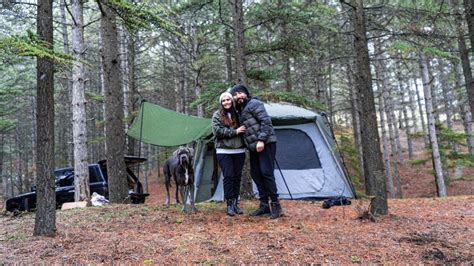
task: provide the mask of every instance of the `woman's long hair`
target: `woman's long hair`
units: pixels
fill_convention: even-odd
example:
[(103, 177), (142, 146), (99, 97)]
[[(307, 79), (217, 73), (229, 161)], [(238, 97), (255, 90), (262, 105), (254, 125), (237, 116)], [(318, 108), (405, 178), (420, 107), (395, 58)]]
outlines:
[[(226, 110), (221, 103), (220, 108), (220, 120), (221, 120), (223, 125), (227, 127), (229, 127), (236, 128), (238, 124), (237, 121), (237, 117), (234, 105), (229, 109), (231, 110)], [(229, 116), (230, 113), (230, 118)]]

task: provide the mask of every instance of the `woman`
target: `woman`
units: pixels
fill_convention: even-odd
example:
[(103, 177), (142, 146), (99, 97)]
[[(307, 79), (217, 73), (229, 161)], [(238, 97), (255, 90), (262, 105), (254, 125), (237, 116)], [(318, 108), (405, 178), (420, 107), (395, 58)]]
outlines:
[(224, 178), (224, 197), (227, 203), (227, 215), (232, 216), (243, 213), (238, 206), (238, 199), (240, 192), (240, 188), (241, 176), (245, 158), (245, 146), (242, 139), (242, 134), (246, 131), (245, 126), (238, 126), (238, 121), (234, 107), (232, 95), (228, 92), (224, 92), (219, 96), (220, 108), (213, 114), (212, 121), (212, 127), (215, 138), (215, 145), (218, 162), (222, 171)]

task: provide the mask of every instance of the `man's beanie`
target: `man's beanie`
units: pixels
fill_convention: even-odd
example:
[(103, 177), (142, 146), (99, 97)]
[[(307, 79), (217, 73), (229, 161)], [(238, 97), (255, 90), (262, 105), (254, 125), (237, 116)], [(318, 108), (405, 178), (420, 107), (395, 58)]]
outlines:
[(234, 86), (230, 91), (230, 92), (233, 96), (236, 92), (242, 92), (246, 94), (248, 98), (249, 96), (250, 98), (250, 94), (248, 90), (244, 85), (238, 84)]

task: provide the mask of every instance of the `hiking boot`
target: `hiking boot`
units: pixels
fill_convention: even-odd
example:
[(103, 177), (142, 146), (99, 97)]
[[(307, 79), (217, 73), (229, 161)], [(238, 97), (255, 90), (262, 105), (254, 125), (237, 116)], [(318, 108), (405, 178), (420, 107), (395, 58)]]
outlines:
[(250, 216), (259, 216), (267, 214), (270, 214), (270, 209), (269, 205), (264, 203), (260, 203), (259, 208), (254, 211), (250, 213)]
[(278, 202), (272, 202), (271, 205), (271, 219), (276, 219), (280, 217), (281, 217), (282, 213), (282, 209), (280, 203)]
[(235, 214), (234, 210), (234, 206), (233, 199), (229, 199), (228, 201), (227, 199), (227, 209), (226, 211), (227, 215), (232, 216), (236, 215)]
[(235, 214), (239, 214), (239, 215), (243, 214), (243, 212), (238, 206), (238, 201), (237, 199), (233, 199), (233, 209)]

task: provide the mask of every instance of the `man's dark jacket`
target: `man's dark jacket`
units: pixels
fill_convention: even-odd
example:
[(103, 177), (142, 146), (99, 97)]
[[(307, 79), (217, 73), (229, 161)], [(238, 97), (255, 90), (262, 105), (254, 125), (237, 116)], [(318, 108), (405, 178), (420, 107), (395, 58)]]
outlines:
[(247, 102), (242, 108), (239, 113), (239, 119), (241, 124), (245, 125), (246, 131), (244, 137), (247, 147), (251, 151), (256, 151), (256, 145), (258, 141), (262, 141), (266, 143), (276, 142), (277, 140), (270, 116), (267, 113), (263, 103), (255, 98), (250, 98)]

